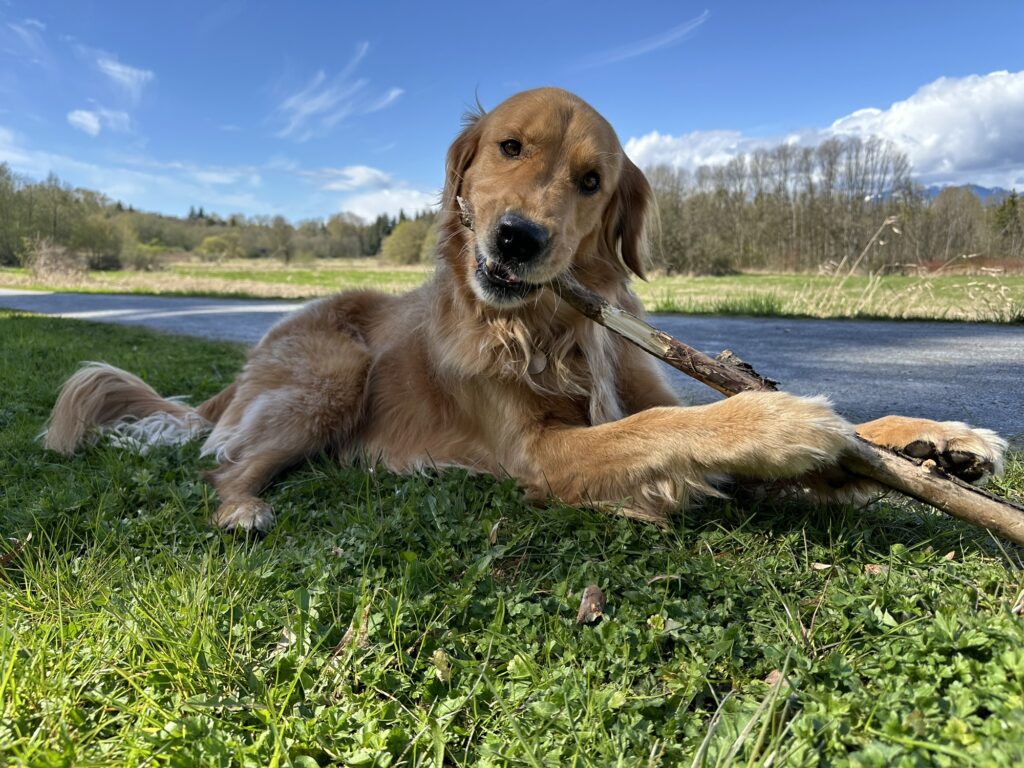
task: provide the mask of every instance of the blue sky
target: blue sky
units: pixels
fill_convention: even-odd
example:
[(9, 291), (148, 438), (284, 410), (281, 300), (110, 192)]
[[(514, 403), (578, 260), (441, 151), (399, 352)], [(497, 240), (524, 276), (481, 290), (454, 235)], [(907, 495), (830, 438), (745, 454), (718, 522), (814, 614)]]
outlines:
[(364, 216), (426, 206), (436, 199), (446, 148), (458, 130), (461, 115), (477, 96), (487, 108), (520, 89), (555, 84), (580, 94), (609, 118), (635, 161), (691, 167), (782, 140), (810, 142), (835, 134), (882, 134), (907, 151), (922, 182), (1024, 186), (1024, 4), (1015, 2), (791, 2), (446, 3), (72, 2), (0, 0), (0, 161), (35, 179), (53, 171), (70, 184), (93, 188), (144, 209), (182, 215), (193, 205), (222, 213), (283, 214), (295, 220), (349, 210)]

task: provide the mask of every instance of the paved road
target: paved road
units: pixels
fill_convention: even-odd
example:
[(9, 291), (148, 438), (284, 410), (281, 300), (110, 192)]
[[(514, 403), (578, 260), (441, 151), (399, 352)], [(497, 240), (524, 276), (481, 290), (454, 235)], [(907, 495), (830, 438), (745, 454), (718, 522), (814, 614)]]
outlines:
[[(1024, 327), (1012, 326), (895, 322), (728, 318), (661, 315), (653, 319), (654, 324), (703, 351), (714, 354), (727, 347), (764, 373), (781, 381), (787, 390), (803, 394), (829, 393), (840, 412), (856, 422), (893, 412), (945, 420), (962, 420), (994, 429), (1024, 445)], [(0, 289), (0, 307), (87, 320), (142, 325), (164, 331), (254, 344), (277, 319), (301, 305), (297, 302), (207, 299), (89, 294), (53, 294)], [(688, 401), (705, 402), (715, 397), (708, 389), (672, 371), (673, 384)]]

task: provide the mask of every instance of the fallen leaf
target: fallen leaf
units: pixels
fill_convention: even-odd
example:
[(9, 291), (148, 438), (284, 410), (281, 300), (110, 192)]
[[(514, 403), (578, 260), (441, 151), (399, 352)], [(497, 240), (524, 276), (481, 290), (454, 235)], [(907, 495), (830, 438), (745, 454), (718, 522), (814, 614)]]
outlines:
[(872, 564), (866, 564), (864, 567), (864, 573), (871, 575), (879, 575), (887, 573), (889, 569), (888, 565)]
[(490, 530), (488, 537), (489, 543), (493, 546), (497, 544), (498, 530), (500, 525), (504, 518), (499, 518), (493, 525)]
[(811, 569), (817, 571), (822, 571), (831, 569), (833, 566), (830, 564), (816, 562), (811, 564)]
[(946, 561), (951, 561), (955, 559), (955, 553), (954, 551), (950, 551), (945, 555), (943, 559)]
[(576, 619), (576, 624), (585, 624), (590, 625), (599, 622), (603, 617), (603, 612), (607, 604), (605, 596), (601, 589), (595, 584), (591, 584), (585, 588), (583, 592), (579, 609)]
[(435, 668), (435, 673), (439, 682), (448, 682), (450, 678), (450, 666), (447, 655), (442, 649), (438, 648), (433, 653), (431, 657), (431, 662)]
[(367, 639), (369, 628), (369, 620), (370, 606), (369, 602), (364, 608), (359, 625), (358, 630), (355, 625), (355, 616), (340, 641), (333, 651), (332, 656), (336, 656), (342, 653), (354, 639), (356, 647), (363, 648), (368, 647)]

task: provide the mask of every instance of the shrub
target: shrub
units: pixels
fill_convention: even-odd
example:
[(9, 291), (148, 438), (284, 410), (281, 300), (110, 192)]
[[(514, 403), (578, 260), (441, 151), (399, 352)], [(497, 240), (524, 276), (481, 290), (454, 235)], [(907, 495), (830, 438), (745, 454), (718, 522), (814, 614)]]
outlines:
[(424, 240), (431, 223), (425, 219), (407, 219), (400, 222), (390, 234), (384, 240), (381, 247), (382, 257), (388, 262), (396, 264), (407, 265), (419, 263)]
[(87, 273), (87, 261), (82, 255), (43, 237), (27, 242), (21, 258), (22, 264), (34, 278), (42, 280), (61, 279), (80, 279)]

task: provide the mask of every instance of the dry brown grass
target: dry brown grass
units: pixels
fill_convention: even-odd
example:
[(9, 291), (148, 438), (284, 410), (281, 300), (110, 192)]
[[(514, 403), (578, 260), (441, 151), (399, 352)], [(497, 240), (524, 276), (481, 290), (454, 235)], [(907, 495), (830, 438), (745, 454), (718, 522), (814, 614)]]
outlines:
[[(718, 277), (699, 277), (654, 275), (649, 282), (636, 281), (633, 286), (650, 311), (692, 313), (827, 317), (880, 317), (898, 319), (939, 319), (969, 321), (1007, 322), (1024, 320), (1024, 276), (940, 274), (924, 277), (892, 274), (870, 276), (853, 274), (845, 267), (841, 275), (797, 274), (747, 274)], [(0, 269), (0, 286), (68, 291), (208, 295), (295, 299), (327, 295), (350, 288), (370, 288), (399, 294), (425, 281), (433, 265), (398, 266), (383, 264), (375, 259), (346, 259), (285, 265), (273, 260), (233, 260), (217, 263), (178, 259), (161, 272), (98, 272), (37, 278), (20, 269)]]
[(87, 262), (84, 256), (48, 239), (42, 238), (32, 242), (22, 259), (24, 267), (31, 278), (36, 281), (52, 282), (57, 281), (73, 281), (83, 279), (87, 272)]

